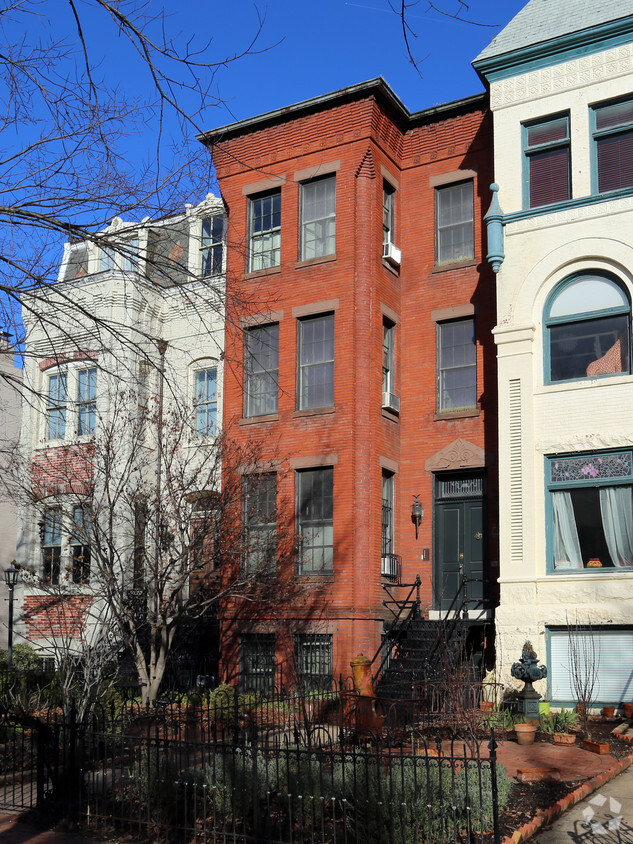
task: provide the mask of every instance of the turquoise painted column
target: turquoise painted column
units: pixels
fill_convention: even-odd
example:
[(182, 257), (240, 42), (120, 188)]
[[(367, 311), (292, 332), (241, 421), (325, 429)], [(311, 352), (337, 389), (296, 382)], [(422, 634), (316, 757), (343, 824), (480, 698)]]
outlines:
[(492, 194), (492, 198), (490, 206), (484, 218), (487, 228), (487, 242), (488, 246), (487, 259), (490, 264), (495, 274), (498, 273), (505, 256), (504, 249), (503, 213), (499, 204), (497, 195), (499, 188), (498, 184), (492, 183), (490, 187)]

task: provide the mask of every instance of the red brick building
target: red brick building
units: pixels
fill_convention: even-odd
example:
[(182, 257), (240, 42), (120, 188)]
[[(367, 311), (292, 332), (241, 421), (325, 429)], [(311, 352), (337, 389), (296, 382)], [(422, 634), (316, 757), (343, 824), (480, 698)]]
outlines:
[[(239, 646), (241, 675), (268, 675), (274, 665), (295, 665), (302, 674), (349, 672), (349, 660), (361, 651), (371, 657), (380, 645), (385, 609), (383, 584), (412, 583), (419, 572), (425, 614), (449, 608), (466, 573), (471, 615), (490, 619), (495, 602), (497, 546), (496, 407), (494, 343), (495, 305), (493, 277), (484, 261), (482, 217), (489, 204), (492, 167), (491, 127), (485, 94), (411, 114), (381, 78), (209, 132), (201, 138), (211, 151), (228, 214), (227, 303), (224, 419), (237, 439), (259, 442), (258, 460), (243, 469), (247, 482), (243, 517), (246, 536), (275, 540), (285, 528), (301, 538), (297, 552), (278, 564), (279, 597), (294, 597), (278, 605), (275, 601), (235, 618), (227, 607), (222, 624), (235, 650), (225, 660), (235, 665)], [(415, 495), (425, 511), (418, 525), (412, 512)]]

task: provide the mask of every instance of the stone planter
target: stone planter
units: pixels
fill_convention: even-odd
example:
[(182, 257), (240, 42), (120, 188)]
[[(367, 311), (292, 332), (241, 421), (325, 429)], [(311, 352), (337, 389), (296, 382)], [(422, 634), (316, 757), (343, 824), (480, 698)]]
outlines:
[(571, 746), (575, 745), (576, 739), (575, 734), (553, 732), (553, 741), (555, 745), (564, 746)]
[(536, 730), (536, 724), (515, 724), (514, 728), (518, 745), (526, 746), (534, 743)]

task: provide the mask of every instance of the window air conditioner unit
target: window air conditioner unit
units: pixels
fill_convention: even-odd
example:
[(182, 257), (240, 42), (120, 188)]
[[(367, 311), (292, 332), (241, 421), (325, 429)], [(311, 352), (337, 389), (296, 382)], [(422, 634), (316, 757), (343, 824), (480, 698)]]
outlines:
[(390, 410), (396, 412), (400, 412), (400, 401), (399, 397), (389, 392), (383, 392), (382, 404), (382, 408)]
[(392, 242), (388, 242), (383, 244), (383, 257), (388, 261), (394, 265), (399, 267), (401, 263), (401, 250), (395, 246)]

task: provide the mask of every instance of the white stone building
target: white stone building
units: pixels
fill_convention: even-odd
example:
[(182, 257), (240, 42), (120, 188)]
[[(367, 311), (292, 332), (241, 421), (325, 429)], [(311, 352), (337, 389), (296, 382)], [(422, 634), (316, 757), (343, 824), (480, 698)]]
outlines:
[[(25, 299), (23, 315), (26, 330), (23, 417), (21, 437), (22, 468), (14, 480), (16, 498), (22, 502), (18, 563), (25, 571), (18, 631), (44, 654), (59, 659), (59, 651), (80, 639), (85, 618), (103, 617), (94, 604), (108, 587), (102, 549), (97, 567), (95, 545), (109, 543), (121, 590), (142, 587), (143, 575), (136, 563), (151, 544), (173, 535), (178, 503), (173, 497), (188, 494), (198, 482), (204, 494), (219, 486), (220, 476), (209, 478), (202, 467), (222, 423), (222, 364), (224, 343), (225, 213), (222, 201), (210, 193), (204, 202), (166, 219), (127, 223), (118, 218), (93, 240), (66, 244), (57, 284), (34, 289)], [(151, 495), (162, 504), (165, 524), (154, 524), (142, 511)], [(189, 487), (169, 488), (168, 472), (181, 472)], [(67, 598), (63, 611), (49, 609), (51, 593)], [(178, 442), (170, 454), (164, 444), (167, 436)], [(113, 513), (114, 526), (106, 526)]]
[[(4, 474), (11, 454), (16, 446), (20, 430), (21, 392), (22, 370), (14, 365), (14, 350), (10, 344), (6, 335), (0, 335), (0, 472)], [(0, 488), (0, 648), (7, 648), (8, 590), (5, 584), (4, 572), (16, 558), (17, 520), (17, 508), (14, 500)]]
[(631, 306), (633, 298), (633, 4), (632, 0), (531, 0), (473, 63), (489, 86), (494, 122), (494, 157), (499, 209), (494, 202), (489, 216), (488, 250), (497, 274), (498, 321), (494, 332), (498, 350), (500, 513), (500, 605), (496, 613), (497, 657), (505, 676), (528, 638), (550, 670), (547, 691), (555, 703), (574, 702), (568, 655), (570, 627), (581, 626), (585, 642), (592, 640), (598, 669), (595, 704), (633, 700), (633, 372), (631, 360)]

